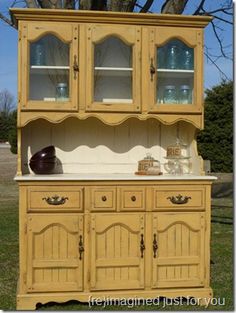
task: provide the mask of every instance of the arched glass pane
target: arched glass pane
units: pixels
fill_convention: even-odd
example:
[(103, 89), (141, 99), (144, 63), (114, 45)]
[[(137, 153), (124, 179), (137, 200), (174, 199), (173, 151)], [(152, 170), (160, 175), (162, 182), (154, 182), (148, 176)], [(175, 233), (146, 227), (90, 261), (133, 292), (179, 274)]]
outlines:
[(111, 103), (132, 103), (132, 77), (133, 73), (132, 62), (132, 47), (126, 44), (118, 38), (114, 37), (109, 37), (102, 42), (94, 45), (94, 100), (98, 102)]
[(69, 101), (69, 45), (63, 42), (54, 35), (46, 35), (37, 41), (30, 43), (30, 65), (29, 88), (29, 100), (52, 101)]
[(156, 51), (157, 55), (156, 60), (157, 58), (157, 103), (162, 104), (180, 104), (180, 105), (193, 103), (193, 96), (194, 68), (194, 49), (190, 47), (181, 41), (176, 39), (170, 41), (163, 46), (159, 47), (158, 46)]

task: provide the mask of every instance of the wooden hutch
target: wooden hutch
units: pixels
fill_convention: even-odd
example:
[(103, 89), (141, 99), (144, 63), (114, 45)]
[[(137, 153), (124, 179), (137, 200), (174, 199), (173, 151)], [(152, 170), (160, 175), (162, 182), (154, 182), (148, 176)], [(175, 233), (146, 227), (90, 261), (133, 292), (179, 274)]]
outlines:
[[(88, 301), (90, 297), (155, 298), (160, 296), (169, 297), (195, 297), (204, 299), (212, 296), (209, 271), (210, 263), (210, 210), (212, 177), (204, 175), (202, 158), (197, 153), (196, 132), (203, 127), (203, 28), (211, 21), (209, 17), (81, 11), (29, 9), (12, 9), (11, 14), (19, 28), (18, 117), (18, 171), (15, 179), (19, 184), (19, 213), (20, 262), (17, 298), (17, 309), (35, 309), (37, 303), (64, 302), (69, 300)], [(30, 170), (29, 161), (33, 153), (49, 145), (55, 145), (58, 162), (55, 174), (47, 175), (36, 175)], [(168, 174), (165, 170), (167, 147), (176, 142), (176, 138), (185, 143), (189, 156), (188, 170), (179, 175)], [(163, 175), (135, 175), (139, 161), (145, 157), (147, 152), (160, 162)], [(182, 85), (187, 91), (189, 99), (181, 100)], [(174, 66), (168, 59), (168, 55), (176, 62)], [(63, 95), (57, 93), (59, 88), (64, 88)]]

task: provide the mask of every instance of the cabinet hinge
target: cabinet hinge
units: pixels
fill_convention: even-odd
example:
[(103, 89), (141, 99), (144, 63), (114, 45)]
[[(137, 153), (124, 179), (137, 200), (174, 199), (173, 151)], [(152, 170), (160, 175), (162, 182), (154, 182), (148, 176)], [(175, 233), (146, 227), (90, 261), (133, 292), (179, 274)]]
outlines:
[(87, 280), (89, 284), (90, 281), (90, 271), (88, 269), (87, 276)]
[(18, 103), (20, 103), (21, 95), (20, 91), (19, 93), (18, 91)]
[(21, 30), (19, 30), (18, 35), (18, 39), (20, 42), (21, 38), (21, 34), (22, 34)]

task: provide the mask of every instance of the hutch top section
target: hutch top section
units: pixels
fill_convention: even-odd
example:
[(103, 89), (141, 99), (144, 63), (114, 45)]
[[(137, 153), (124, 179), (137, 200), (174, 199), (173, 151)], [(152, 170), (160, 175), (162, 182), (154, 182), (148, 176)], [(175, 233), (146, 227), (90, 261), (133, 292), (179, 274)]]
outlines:
[(211, 17), (150, 14), (70, 10), (12, 9), (11, 14), (19, 29), (19, 111), (18, 126), (20, 127), (35, 119), (43, 118), (51, 122), (59, 122), (68, 117), (76, 117), (80, 119), (95, 117), (110, 125), (117, 125), (129, 118), (134, 117), (143, 120), (150, 118), (155, 118), (167, 125), (183, 120), (192, 123), (195, 127), (203, 128), (203, 29), (210, 21)]

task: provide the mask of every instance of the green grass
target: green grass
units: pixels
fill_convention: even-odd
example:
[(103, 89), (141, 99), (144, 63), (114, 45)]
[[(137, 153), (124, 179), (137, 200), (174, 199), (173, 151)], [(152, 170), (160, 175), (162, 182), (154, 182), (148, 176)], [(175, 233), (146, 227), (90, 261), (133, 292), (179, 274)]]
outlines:
[[(147, 310), (190, 311), (233, 311), (234, 307), (233, 299), (233, 206), (231, 197), (224, 199), (214, 199), (212, 210), (212, 231), (211, 260), (215, 263), (211, 265), (211, 286), (214, 292), (214, 298), (220, 298), (221, 304), (224, 300), (226, 305), (211, 305), (207, 308), (196, 306), (185, 305), (178, 306), (174, 305), (163, 308), (163, 302), (158, 306), (145, 306), (143, 305), (134, 307), (133, 310)], [(16, 184), (5, 183), (5, 184), (0, 183), (0, 276), (0, 309), (7, 310), (15, 310), (16, 306), (16, 288), (18, 272), (18, 201), (17, 188)], [(59, 304), (51, 303), (42, 306), (38, 309), (50, 311), (61, 310), (65, 311), (74, 310), (104, 310), (102, 306), (95, 306), (91, 308), (86, 304), (82, 304), (74, 300), (64, 304)], [(107, 306), (106, 310), (124, 310), (131, 309), (126, 306)]]

